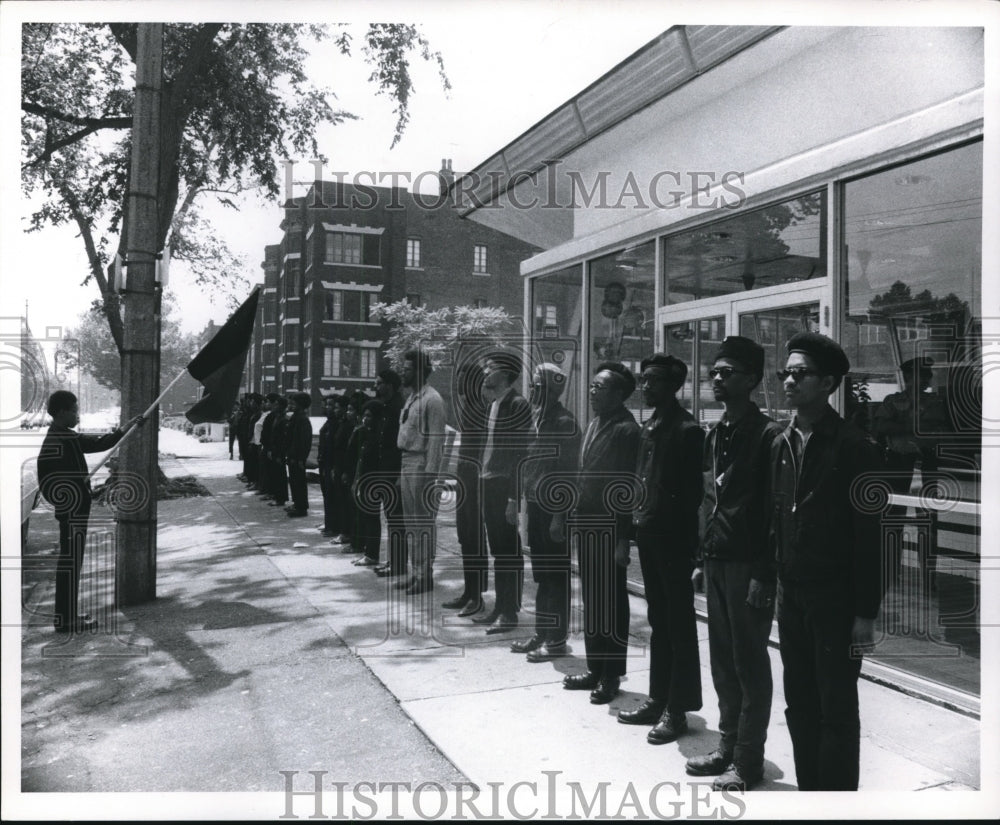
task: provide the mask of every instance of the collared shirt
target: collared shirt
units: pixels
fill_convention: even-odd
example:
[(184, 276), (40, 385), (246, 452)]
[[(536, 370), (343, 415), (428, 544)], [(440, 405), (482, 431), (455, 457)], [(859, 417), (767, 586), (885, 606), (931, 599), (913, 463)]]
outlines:
[(266, 419), (271, 415), (271, 411), (263, 414), (254, 424), (252, 439), (252, 444), (259, 446), (262, 444), (261, 439), (263, 427)]
[(406, 453), (421, 454), (425, 456), (423, 471), (429, 473), (437, 473), (440, 465), (443, 449), (445, 429), (445, 414), (443, 400), (434, 388), (426, 384), (417, 391), (411, 394), (401, 413), (399, 432), (397, 438), (397, 446)]

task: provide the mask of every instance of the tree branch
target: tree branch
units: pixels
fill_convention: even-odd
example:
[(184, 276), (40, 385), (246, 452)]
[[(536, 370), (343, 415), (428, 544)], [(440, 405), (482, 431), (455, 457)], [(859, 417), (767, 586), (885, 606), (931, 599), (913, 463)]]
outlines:
[(137, 48), (137, 30), (135, 24), (109, 23), (108, 25), (111, 32), (116, 41), (123, 47), (133, 61), (136, 62)]
[(90, 127), (123, 129), (132, 127), (132, 116), (103, 116), (98, 118), (77, 116), (65, 113), (50, 107), (22, 100), (22, 109), (29, 113), (39, 115), (48, 119), (54, 119), (77, 125)]
[(120, 304), (118, 296), (109, 285), (109, 281), (104, 272), (94, 239), (90, 223), (81, 210), (78, 198), (64, 181), (59, 181), (58, 186), (61, 196), (69, 208), (83, 238), (92, 275), (97, 282), (102, 298), (104, 314), (107, 319), (112, 336), (119, 351), (123, 348), (124, 335), (123, 324), (120, 312)]

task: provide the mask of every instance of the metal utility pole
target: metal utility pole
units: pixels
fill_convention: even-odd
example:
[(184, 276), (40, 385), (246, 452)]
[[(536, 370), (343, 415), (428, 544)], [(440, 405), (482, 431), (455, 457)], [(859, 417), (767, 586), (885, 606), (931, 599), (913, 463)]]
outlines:
[[(127, 278), (124, 299), (124, 319), (122, 409), (125, 421), (144, 412), (159, 393), (160, 303), (156, 281), (156, 258), (159, 251), (161, 123), (163, 23), (139, 23), (137, 32), (136, 85), (133, 122), (130, 185), (128, 201)], [(124, 483), (129, 488), (145, 482), (136, 492), (141, 497), (120, 513), (117, 534), (117, 600), (119, 606), (140, 604), (156, 598), (158, 439), (159, 410), (154, 410), (143, 427), (123, 444), (120, 457)]]

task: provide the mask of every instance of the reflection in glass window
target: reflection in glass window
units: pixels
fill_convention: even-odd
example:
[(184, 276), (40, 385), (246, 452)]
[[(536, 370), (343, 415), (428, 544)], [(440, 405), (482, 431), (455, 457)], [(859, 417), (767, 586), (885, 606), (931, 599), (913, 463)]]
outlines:
[(582, 275), (580, 266), (573, 266), (557, 272), (530, 280), (531, 297), (534, 307), (534, 325), (532, 329), (532, 352), (541, 360), (555, 363), (566, 372), (568, 379), (567, 387), (560, 400), (577, 418), (581, 425), (586, 418), (586, 411), (579, 409), (580, 373), (579, 343), (582, 335)]
[[(843, 296), (840, 339), (853, 367), (844, 383), (846, 416), (867, 429), (883, 448), (893, 503), (883, 520), (887, 591), (881, 619), (885, 635), (873, 657), (971, 693), (979, 693), (979, 568), (980, 536), (978, 519), (981, 418), (981, 315), (982, 143), (974, 143), (844, 183)], [(930, 498), (945, 502), (943, 509), (924, 506)]]
[[(655, 311), (654, 240), (591, 261), (588, 266), (590, 279), (590, 339), (592, 343), (591, 364), (595, 366), (602, 361), (619, 361), (631, 368), (653, 353), (655, 341)], [(641, 422), (653, 412), (643, 408), (641, 393), (635, 392), (627, 404)]]
[(826, 190), (741, 214), (734, 217), (673, 235), (663, 240), (665, 292), (668, 304), (673, 304), (765, 288), (798, 281), (819, 279), (826, 276)]

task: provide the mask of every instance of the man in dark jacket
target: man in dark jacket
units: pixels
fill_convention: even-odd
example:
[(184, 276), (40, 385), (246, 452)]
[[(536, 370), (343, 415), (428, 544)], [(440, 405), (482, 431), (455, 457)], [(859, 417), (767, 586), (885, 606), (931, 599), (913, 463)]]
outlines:
[(860, 730), (857, 685), (863, 653), (874, 647), (874, 624), (883, 592), (881, 572), (881, 535), (878, 509), (867, 506), (866, 477), (880, 477), (884, 467), (877, 446), (860, 430), (843, 420), (827, 402), (850, 367), (845, 353), (834, 341), (816, 333), (800, 333), (789, 339), (787, 363), (781, 373), (786, 399), (796, 414), (771, 449), (771, 541), (776, 554), (778, 576), (777, 611), (788, 728), (792, 743), (799, 790), (854, 790), (858, 789)]
[(134, 418), (124, 426), (102, 436), (82, 435), (73, 430), (79, 423), (79, 409), (76, 395), (60, 389), (48, 398), (47, 409), (52, 421), (41, 447), (37, 462), (37, 474), (40, 493), (54, 508), (59, 527), (59, 554), (56, 565), (54, 626), (58, 633), (79, 633), (96, 628), (96, 622), (86, 615), (78, 615), (79, 586), (92, 499), (88, 466), (83, 454), (107, 451), (117, 444), (132, 427), (143, 423), (142, 415)]
[(782, 429), (751, 402), (751, 394), (762, 379), (765, 360), (764, 348), (748, 338), (733, 335), (724, 339), (709, 373), (715, 400), (724, 404), (725, 412), (706, 440), (702, 466), (705, 482), (705, 525), (701, 548), (707, 604), (711, 670), (720, 711), (720, 743), (717, 751), (688, 760), (686, 773), (696, 776), (719, 776), (712, 785), (717, 789), (736, 787), (747, 791), (762, 780), (764, 751), (772, 699), (772, 674), (767, 646), (773, 618), (776, 574), (767, 536), (767, 483), (771, 445)]
[(483, 450), (483, 489), (482, 510), (491, 554), (494, 560), (494, 578), (496, 585), (496, 602), (491, 612), (472, 621), (487, 625), (487, 635), (516, 629), (520, 609), (524, 562), (519, 532), (517, 528), (518, 514), (517, 478), (519, 465), (527, 450), (531, 421), (530, 405), (513, 386), (521, 371), (521, 360), (512, 353), (498, 351), (485, 358), (483, 386), (485, 394), (490, 403), (485, 444)]
[(565, 527), (565, 514), (554, 512), (550, 484), (564, 482), (577, 465), (580, 435), (575, 417), (558, 401), (566, 386), (566, 374), (553, 363), (544, 363), (535, 368), (532, 378), (530, 400), (533, 410), (534, 437), (528, 449), (528, 459), (524, 466), (522, 484), (527, 504), (527, 529), (531, 555), (532, 576), (537, 585), (534, 636), (511, 644), (511, 652), (527, 654), (528, 661), (535, 663), (565, 655), (568, 624), (570, 580), (570, 559)]
[(289, 484), (291, 490), (292, 506), (287, 509), (288, 517), (302, 517), (308, 515), (308, 494), (306, 476), (306, 461), (311, 450), (312, 440), (312, 426), (308, 416), (312, 398), (306, 392), (298, 392), (291, 395), (290, 404), (292, 414), (288, 429), (287, 452), (287, 460)]
[(268, 493), (272, 498), (271, 504), (275, 506), (285, 506), (288, 500), (288, 476), (286, 466), (288, 442), (290, 433), (290, 419), (288, 413), (289, 399), (278, 394), (273, 403), (271, 432), (269, 452), (271, 470), (269, 480)]
[(584, 635), (588, 672), (565, 676), (563, 684), (566, 690), (591, 690), (590, 701), (595, 704), (608, 704), (619, 691), (621, 677), (625, 674), (630, 614), (626, 581), (630, 552), (631, 512), (635, 502), (637, 479), (634, 474), (640, 428), (624, 403), (635, 390), (635, 379), (631, 371), (620, 363), (604, 362), (598, 366), (590, 387), (590, 401), (594, 416), (585, 433), (581, 448), (576, 486), (578, 500), (570, 522), (571, 538), (577, 546), (583, 603)]
[(381, 496), (382, 510), (385, 516), (387, 533), (386, 564), (372, 568), (376, 574), (381, 577), (403, 575), (408, 565), (405, 530), (402, 518), (400, 480), (402, 454), (397, 444), (401, 414), (404, 402), (401, 392), (401, 377), (394, 369), (385, 369), (378, 374), (375, 383), (375, 397), (384, 405), (379, 425), (380, 455), (380, 473), (386, 490)]
[(317, 461), (324, 506), (324, 522), (321, 535), (330, 538), (340, 533), (336, 515), (336, 499), (334, 493), (334, 465), (333, 438), (342, 416), (343, 399), (340, 395), (332, 394), (324, 398), (324, 409), (326, 420), (320, 429), (317, 452)]
[(651, 631), (649, 646), (650, 664), (649, 699), (636, 710), (619, 712), (620, 723), (655, 725), (646, 736), (651, 745), (672, 742), (687, 731), (686, 712), (700, 709), (702, 703), (699, 652), (691, 575), (698, 547), (698, 510), (702, 496), (701, 464), (704, 434), (692, 415), (681, 407), (674, 394), (684, 385), (688, 366), (673, 356), (657, 353), (641, 361), (643, 401), (655, 411), (641, 429), (636, 467), (645, 495), (633, 516)]
[(456, 598), (443, 602), (442, 606), (448, 609), (458, 609), (460, 617), (473, 616), (484, 609), (482, 595), (486, 588), (488, 573), (487, 543), (481, 508), (481, 462), (487, 426), (488, 406), (482, 395), (483, 369), (471, 359), (461, 363), (455, 374), (455, 408), (460, 437), (456, 463), (456, 478), (460, 493), (455, 515), (457, 536), (462, 553), (463, 575), (463, 591)]

